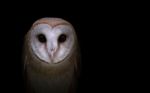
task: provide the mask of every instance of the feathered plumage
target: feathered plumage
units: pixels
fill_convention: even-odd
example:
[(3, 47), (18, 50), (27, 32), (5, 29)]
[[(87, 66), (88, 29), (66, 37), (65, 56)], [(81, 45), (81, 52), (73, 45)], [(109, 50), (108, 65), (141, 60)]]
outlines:
[(62, 19), (56, 18), (42, 18), (34, 23), (30, 30), (27, 34), (25, 38), (24, 51), (24, 60), (24, 72), (27, 88), (27, 93), (74, 93), (76, 90), (76, 83), (78, 70), (78, 66), (80, 61), (79, 56), (80, 54), (78, 49), (78, 45), (77, 38), (75, 32), (72, 33), (74, 37), (74, 43), (68, 55), (60, 62), (56, 63), (57, 64), (42, 62), (45, 60), (41, 60), (37, 55), (36, 56), (31, 46), (31, 34), (33, 30), (32, 30), (36, 25), (41, 24), (47, 24), (53, 27), (60, 25), (66, 25), (72, 28), (73, 29), (72, 25), (66, 21)]

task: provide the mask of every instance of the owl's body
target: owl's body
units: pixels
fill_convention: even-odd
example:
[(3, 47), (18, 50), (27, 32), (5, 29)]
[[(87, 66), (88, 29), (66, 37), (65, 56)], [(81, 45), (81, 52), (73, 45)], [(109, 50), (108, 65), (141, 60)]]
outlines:
[[(27, 33), (25, 41), (24, 52), (24, 66), (25, 76), (27, 88), (27, 93), (74, 93), (76, 90), (76, 81), (78, 70), (79, 56), (79, 52), (77, 43), (77, 39), (74, 30), (71, 25), (67, 22), (61, 19), (54, 18), (45, 18), (37, 21), (35, 23), (29, 32)], [(60, 27), (60, 32), (58, 28), (56, 31), (54, 32), (50, 30), (53, 30), (48, 28), (55, 28), (53, 27), (59, 25), (65, 25), (70, 26), (68, 27), (72, 29), (64, 29)], [(39, 25), (40, 23), (42, 27), (38, 27)], [(40, 37), (36, 37), (40, 34), (41, 35)], [(36, 29), (36, 24), (38, 28), (39, 29)], [(62, 30), (64, 30), (63, 34), (61, 31)], [(53, 49), (50, 52), (49, 49)], [(36, 33), (36, 30), (40, 30), (38, 31)], [(55, 40), (55, 36), (56, 38), (58, 40)], [(46, 25), (44, 27), (43, 23), (44, 24)], [(70, 30), (68, 31), (64, 31), (66, 30)], [(34, 39), (37, 38), (37, 40)], [(55, 35), (56, 32), (56, 37)], [(50, 37), (52, 36), (53, 38)], [(67, 35), (67, 40), (66, 38)]]

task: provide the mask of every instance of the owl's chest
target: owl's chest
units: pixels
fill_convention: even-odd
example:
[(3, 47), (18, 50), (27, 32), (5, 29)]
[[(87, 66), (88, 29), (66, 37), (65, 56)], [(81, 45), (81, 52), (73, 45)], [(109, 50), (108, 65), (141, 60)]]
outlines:
[(34, 91), (36, 93), (47, 93), (51, 92), (56, 93), (67, 93), (69, 89), (71, 84), (73, 83), (73, 71), (74, 73), (73, 69), (68, 69), (68, 71), (64, 72), (65, 73), (59, 75), (59, 74), (56, 73), (58, 72), (55, 72), (56, 74), (53, 73), (53, 74), (50, 73), (46, 75), (44, 75), (40, 73), (38, 73), (30, 69), (28, 69), (27, 74), (27, 78), (30, 85), (29, 85), (33, 90), (31, 91)]

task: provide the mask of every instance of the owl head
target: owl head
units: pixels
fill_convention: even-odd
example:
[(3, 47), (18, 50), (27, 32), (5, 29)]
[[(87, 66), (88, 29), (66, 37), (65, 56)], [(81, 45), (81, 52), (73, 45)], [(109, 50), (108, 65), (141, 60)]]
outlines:
[(29, 45), (32, 51), (36, 58), (37, 58), (43, 62), (51, 64), (56, 64), (62, 61), (71, 55), (73, 49), (75, 45), (76, 38), (75, 31), (72, 25), (68, 22), (62, 19), (58, 18), (43, 18), (38, 20), (32, 25), (32, 26), (28, 34)]

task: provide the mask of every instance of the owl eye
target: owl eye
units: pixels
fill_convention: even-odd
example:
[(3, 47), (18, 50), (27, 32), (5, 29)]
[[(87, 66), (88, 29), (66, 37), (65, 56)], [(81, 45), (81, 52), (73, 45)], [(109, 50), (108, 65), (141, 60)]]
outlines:
[(67, 37), (65, 34), (61, 34), (58, 39), (58, 42), (62, 43), (66, 41)]
[(38, 35), (37, 36), (38, 40), (42, 43), (45, 43), (46, 42), (46, 38), (45, 35), (41, 34), (40, 34)]

